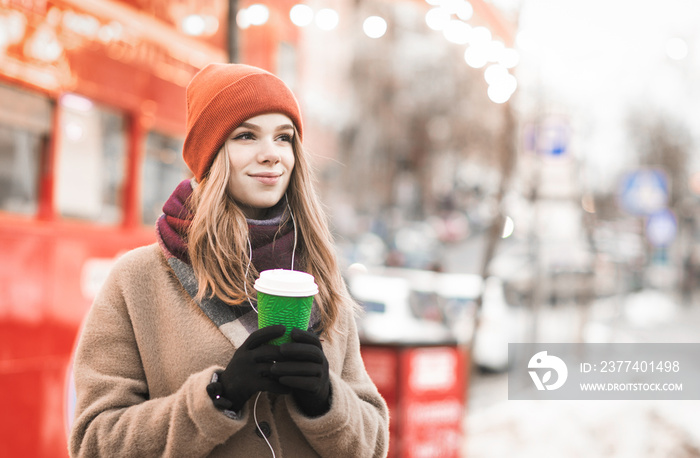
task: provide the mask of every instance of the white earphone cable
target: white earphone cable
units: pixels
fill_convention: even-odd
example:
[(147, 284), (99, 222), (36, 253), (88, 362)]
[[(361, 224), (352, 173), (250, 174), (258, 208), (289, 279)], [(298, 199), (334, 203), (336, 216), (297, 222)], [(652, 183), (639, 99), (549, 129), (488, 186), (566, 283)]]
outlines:
[(252, 260), (252, 247), (249, 236), (247, 239), (249, 254), (249, 256), (244, 276), (243, 286), (244, 284), (244, 291), (249, 304), (255, 313), (258, 314), (257, 308), (253, 305), (247, 290), (247, 281), (250, 267)]
[(272, 454), (272, 457), (275, 458), (276, 456), (273, 448), (264, 432), (262, 430), (258, 422), (257, 415), (257, 404), (261, 394), (261, 392), (258, 392), (256, 398), (254, 405), (254, 412), (253, 410), (255, 423), (258, 430), (270, 449)]
[(294, 238), (292, 255), (291, 266), (291, 270), (294, 270), (294, 260), (297, 244), (297, 228), (294, 216), (290, 206), (288, 198), (286, 192), (285, 194), (285, 198), (287, 205), (292, 221), (293, 224)]
[[(247, 281), (251, 263), (252, 263), (252, 247), (249, 236), (247, 240), (249, 254), (244, 277), (244, 291), (249, 304), (255, 313), (258, 314), (257, 308), (253, 305), (247, 290)], [(274, 450), (267, 437), (261, 428), (257, 418), (257, 407), (258, 401), (262, 393), (258, 391), (254, 404), (254, 409), (253, 411), (256, 427), (267, 444), (270, 449), (273, 458), (276, 458)], [(292, 220), (294, 233), (294, 238), (291, 265), (291, 270), (294, 270), (294, 260), (297, 243), (297, 229), (295, 219), (287, 198), (286, 194), (285, 192), (285, 197), (290, 215)]]
[[(255, 424), (257, 429), (260, 433), (270, 449), (273, 458), (277, 457), (276, 456), (274, 450), (261, 428), (257, 418), (257, 404), (262, 392), (258, 392), (254, 403), (254, 407), (253, 411)], [(257, 308), (253, 306), (247, 291), (247, 279), (252, 258), (252, 248), (249, 237), (248, 239), (249, 255), (249, 259), (246, 268), (244, 282), (244, 290), (248, 301), (251, 307), (256, 314), (258, 314)]]

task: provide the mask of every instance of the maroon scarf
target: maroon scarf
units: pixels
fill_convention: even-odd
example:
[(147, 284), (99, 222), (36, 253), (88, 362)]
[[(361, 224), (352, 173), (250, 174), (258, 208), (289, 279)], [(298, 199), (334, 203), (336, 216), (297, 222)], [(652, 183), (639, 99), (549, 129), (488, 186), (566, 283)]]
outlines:
[[(249, 235), (252, 248), (252, 263), (258, 272), (269, 269), (283, 268), (287, 269), (291, 268), (294, 235), (293, 226), (286, 216), (286, 202), (283, 198), (271, 211), (272, 217), (265, 220), (254, 220), (248, 219)], [(193, 215), (188, 206), (188, 201), (192, 193), (192, 186), (189, 180), (184, 180), (176, 188), (163, 207), (163, 213), (156, 223), (156, 231), (159, 244), (167, 258), (176, 257), (187, 264), (191, 264), (187, 247), (187, 234)], [(299, 270), (300, 260), (297, 255), (294, 259), (294, 268)]]

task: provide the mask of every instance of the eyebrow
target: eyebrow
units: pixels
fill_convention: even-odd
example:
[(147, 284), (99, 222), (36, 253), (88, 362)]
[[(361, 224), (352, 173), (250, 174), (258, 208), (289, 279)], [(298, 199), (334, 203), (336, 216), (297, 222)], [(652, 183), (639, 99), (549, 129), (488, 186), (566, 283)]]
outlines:
[[(252, 123), (244, 122), (237, 127), (240, 128), (245, 128), (253, 130), (260, 130), (260, 126), (257, 125)], [(294, 129), (293, 125), (289, 124), (284, 124), (276, 127), (275, 130), (276, 131), (292, 130)]]

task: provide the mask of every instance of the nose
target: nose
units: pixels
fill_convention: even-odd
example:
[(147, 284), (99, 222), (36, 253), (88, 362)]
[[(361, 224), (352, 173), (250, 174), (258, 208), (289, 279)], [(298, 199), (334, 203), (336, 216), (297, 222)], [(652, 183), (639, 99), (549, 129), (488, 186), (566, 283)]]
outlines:
[(260, 142), (260, 148), (258, 154), (258, 161), (261, 163), (268, 163), (275, 164), (280, 162), (281, 158), (280, 154), (273, 140), (269, 139), (264, 139), (266, 140)]

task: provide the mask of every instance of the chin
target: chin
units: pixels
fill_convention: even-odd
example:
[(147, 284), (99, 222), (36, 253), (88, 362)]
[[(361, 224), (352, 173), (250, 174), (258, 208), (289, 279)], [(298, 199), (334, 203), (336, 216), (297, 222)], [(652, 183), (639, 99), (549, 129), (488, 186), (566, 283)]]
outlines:
[(258, 201), (254, 202), (253, 206), (259, 209), (268, 209), (275, 206), (275, 205), (279, 203), (281, 199), (283, 199), (284, 195), (283, 194), (279, 196), (274, 198), (270, 198), (262, 199)]

